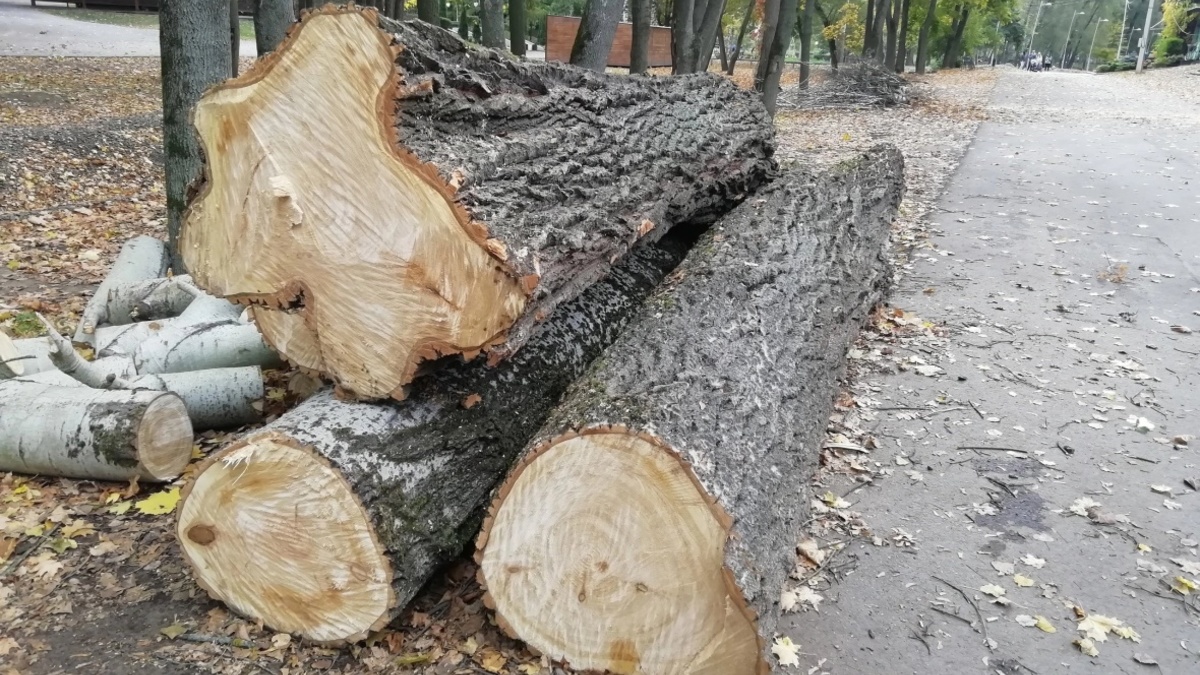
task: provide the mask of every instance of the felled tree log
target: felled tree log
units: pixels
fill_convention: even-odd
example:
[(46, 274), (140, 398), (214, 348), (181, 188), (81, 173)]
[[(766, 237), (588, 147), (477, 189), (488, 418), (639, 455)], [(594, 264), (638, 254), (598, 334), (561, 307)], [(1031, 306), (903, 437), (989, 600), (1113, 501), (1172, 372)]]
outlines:
[[(629, 255), (606, 279), (557, 309), (521, 352), (493, 369), (478, 361), (451, 365), (415, 382), (408, 401), (367, 404), (340, 401), (326, 389), (265, 427), (215, 454), (186, 489), (178, 511), (177, 536), (199, 585), (237, 611), (280, 630), (328, 643), (358, 640), (384, 625), (412, 598), (438, 567), (459, 554), (474, 535), (488, 496), (570, 382), (611, 341), (648, 292), (683, 255), (683, 243), (674, 235)], [(243, 527), (247, 517), (261, 527)]]
[(138, 346), (169, 326), (179, 321), (177, 317), (113, 326), (102, 326), (96, 329), (94, 336), (94, 348), (97, 356), (101, 357), (124, 356), (132, 356)]
[[(308, 13), (277, 50), (242, 76), (207, 92), (196, 108), (195, 121), (208, 161), (205, 181), (182, 226), (181, 251), (198, 285), (214, 294), (254, 306), (256, 320), (269, 342), (302, 368), (323, 373), (362, 398), (402, 397), (420, 362), (440, 355), (489, 353), (493, 363), (513, 353), (552, 310), (596, 282), (638, 239), (655, 239), (678, 223), (713, 218), (734, 205), (772, 170), (773, 131), (757, 96), (715, 76), (646, 79), (604, 75), (553, 64), (525, 64), (467, 45), (453, 34), (420, 22), (391, 22), (368, 10), (329, 7)], [(315, 133), (296, 122), (307, 110), (336, 121)]]
[(265, 342), (256, 325), (227, 320), (201, 323), (174, 323), (158, 331), (139, 345), (133, 355), (135, 369), (141, 374), (182, 373), (201, 370), (255, 366), (270, 368), (282, 365), (281, 357)]
[(52, 366), (48, 357), (49, 343), (43, 338), (29, 338), (14, 340), (0, 331), (0, 379), (17, 377), (38, 372)]
[(902, 158), (888, 145), (824, 174), (793, 170), (714, 225), (620, 337), (570, 389), (542, 431), (550, 439), (534, 446), (498, 491), (478, 541), (480, 577), (500, 625), (542, 653), (579, 669), (625, 673), (738, 675), (768, 672), (766, 649), (777, 623), (783, 581), (794, 565), (794, 544), (809, 501), (807, 490), (849, 344), (891, 278), (884, 250), (902, 191)]
[(125, 481), (134, 477), (148, 481), (164, 481), (178, 477), (190, 459), (193, 433), (184, 405), (177, 395), (159, 391), (116, 391), (60, 386), (16, 378), (0, 381), (0, 471), (103, 480)]
[(86, 306), (81, 316), (79, 326), (74, 337), (75, 342), (92, 344), (94, 330), (101, 324), (129, 322), (128, 313), (123, 319), (120, 310), (110, 316), (110, 296), (118, 289), (133, 283), (162, 277), (169, 265), (169, 254), (164, 243), (154, 237), (140, 236), (132, 239), (124, 245), (108, 275)]
[(187, 275), (175, 277), (145, 280), (116, 287), (110, 290), (107, 297), (107, 325), (118, 325), (179, 316), (200, 292), (191, 282), (191, 277)]

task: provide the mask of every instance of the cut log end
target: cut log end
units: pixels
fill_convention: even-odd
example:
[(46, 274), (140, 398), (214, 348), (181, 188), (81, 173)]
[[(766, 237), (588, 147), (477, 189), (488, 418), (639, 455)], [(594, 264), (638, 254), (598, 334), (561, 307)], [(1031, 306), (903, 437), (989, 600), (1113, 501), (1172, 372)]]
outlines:
[(184, 554), (202, 588), (248, 618), (270, 617), (273, 628), (329, 644), (358, 640), (385, 624), (393, 604), (390, 565), (362, 506), (346, 482), (323, 458), (283, 437), (271, 434), (230, 448), (213, 457), (186, 492), (179, 511), (177, 534)]
[(177, 395), (163, 394), (150, 403), (140, 419), (136, 437), (137, 455), (141, 471), (144, 477), (159, 481), (170, 480), (180, 475), (190, 460), (193, 437), (193, 429), (184, 403)]
[(724, 566), (724, 550), (729, 531), (729, 519), (704, 491), (681, 456), (654, 437), (619, 428), (600, 427), (556, 438), (536, 449), (499, 491), (479, 541), (480, 576), (501, 624), (540, 651), (577, 669), (656, 673), (749, 675), (766, 672), (753, 620)]
[[(205, 188), (186, 214), (180, 249), (199, 284), (214, 293), (255, 307), (256, 318), (268, 341), (299, 367), (332, 374), (337, 384), (367, 399), (394, 396), (412, 378), (419, 361), (485, 347), (499, 340), (523, 309), (527, 296), (485, 239), (486, 229), (474, 223), (452, 199), (453, 190), (434, 170), (397, 146), (393, 125), (396, 78), (392, 38), (375, 26), (373, 14), (339, 9), (310, 14), (264, 65), (209, 92), (196, 107), (195, 123), (209, 159)], [(308, 109), (339, 122), (298, 142), (295, 132), (297, 114)], [(303, 261), (303, 280), (295, 278), (297, 261)]]

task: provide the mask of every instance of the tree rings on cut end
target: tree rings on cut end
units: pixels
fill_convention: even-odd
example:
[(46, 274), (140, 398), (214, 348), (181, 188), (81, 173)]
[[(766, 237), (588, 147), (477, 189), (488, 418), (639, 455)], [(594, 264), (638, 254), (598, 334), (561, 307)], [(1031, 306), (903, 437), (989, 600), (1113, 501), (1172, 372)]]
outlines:
[(176, 394), (164, 393), (149, 403), (140, 419), (136, 434), (135, 443), (140, 472), (143, 478), (158, 481), (172, 480), (181, 474), (190, 460), (192, 453), (193, 429), (184, 402)]
[(293, 633), (324, 644), (358, 640), (385, 624), (393, 604), (390, 566), (365, 511), (344, 478), (321, 457), (278, 434), (268, 433), (222, 451), (204, 467), (183, 497), (177, 524), (177, 537), (199, 584), (215, 597), (247, 617), (259, 619), (276, 630)]
[(610, 671), (616, 673), (749, 675), (760, 672), (761, 662), (757, 632), (724, 566), (724, 550), (729, 530), (727, 518), (706, 494), (682, 459), (658, 439), (620, 429), (599, 428), (555, 439), (534, 451), (501, 489), (479, 542), (480, 574), (502, 625), (534, 648), (577, 669)]

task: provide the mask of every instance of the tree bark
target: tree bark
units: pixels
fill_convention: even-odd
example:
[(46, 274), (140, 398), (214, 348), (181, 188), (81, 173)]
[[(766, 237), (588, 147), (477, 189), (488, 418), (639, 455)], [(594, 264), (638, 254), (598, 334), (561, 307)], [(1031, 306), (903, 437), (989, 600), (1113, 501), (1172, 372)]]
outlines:
[(624, 0), (587, 0), (572, 49), (570, 63), (592, 71), (603, 72), (607, 66), (612, 44), (624, 5)]
[(526, 54), (526, 35), (527, 31), (526, 0), (509, 0), (510, 49), (513, 54), (523, 58)]
[(694, 7), (695, 0), (673, 0), (672, 30), (673, 74), (687, 74), (695, 72), (695, 62), (693, 48), (695, 38), (694, 25)]
[(177, 274), (185, 273), (178, 246), (178, 238), (188, 187), (201, 173), (200, 146), (190, 120), (193, 108), (204, 90), (228, 77), (230, 52), (228, 21), (228, 8), (221, 2), (165, 2), (160, 9), (161, 76), (163, 91), (163, 125), (168, 241), (172, 259), (172, 267)]
[(469, 3), (464, 0), (460, 0), (458, 7), (458, 14), (457, 33), (462, 40), (470, 40), (470, 26), (468, 9)]
[[(218, 452), (200, 471), (179, 506), (177, 533), (183, 553), (202, 588), (239, 612), (275, 628), (323, 642), (356, 641), (384, 624), (409, 602), (438, 568), (458, 555), (475, 535), (489, 496), (569, 384), (610, 344), (644, 299), (684, 255), (688, 242), (681, 232), (632, 252), (602, 281), (556, 311), (520, 353), (493, 369), (479, 363), (455, 364), (417, 382), (408, 401), (370, 404), (342, 402), (325, 389), (262, 429)], [(247, 528), (237, 525), (248, 517), (271, 527)], [(264, 583), (271, 584), (271, 595), (260, 593)], [(278, 574), (283, 559), (289, 572)], [(323, 601), (311, 602), (315, 590)]]
[(875, 23), (876, 4), (876, 0), (867, 0), (866, 15), (864, 25), (864, 39), (862, 51), (862, 56), (866, 57), (874, 53), (876, 36), (873, 31)]
[(730, 58), (728, 68), (726, 72), (730, 75), (734, 74), (736, 63), (740, 55), (744, 39), (753, 14), (755, 3), (753, 0), (748, 0), (746, 10), (741, 23), (738, 33), (737, 40)]
[[(800, 43), (801, 52), (800, 57), (801, 61), (799, 79), (799, 88), (804, 89), (808, 88), (811, 75), (811, 55), (813, 24), (816, 0), (804, 0), (804, 8), (800, 25)], [(830, 57), (833, 58), (833, 52)]]
[(952, 68), (957, 67), (961, 52), (962, 38), (969, 15), (969, 7), (965, 4), (960, 7), (959, 14), (952, 28), (952, 33), (943, 57), (942, 68)]
[[(760, 46), (755, 78), (755, 90), (765, 93), (768, 74), (770, 70), (771, 59), (770, 55), (774, 45), (774, 40), (780, 20), (780, 9), (782, 0), (765, 0), (763, 21), (760, 26)], [(768, 107), (768, 112), (774, 114)]]
[(496, 49), (505, 49), (503, 10), (504, 0), (479, 0), (480, 21), (482, 32), (482, 42), (484, 46)]
[(147, 236), (137, 236), (125, 243), (108, 274), (87, 304), (81, 315), (79, 325), (73, 338), (76, 343), (93, 344), (93, 335), (97, 327), (106, 323), (114, 324), (129, 323), (129, 308), (123, 303), (113, 306), (113, 296), (133, 284), (161, 278), (170, 264), (170, 252), (161, 240)]
[(900, 20), (899, 15), (901, 11), (902, 0), (891, 0), (890, 13), (886, 20), (886, 45), (884, 55), (884, 66), (890, 70), (894, 71), (897, 51), (897, 39)]
[(795, 563), (794, 543), (809, 512), (809, 487), (849, 345), (891, 279), (885, 248), (903, 189), (902, 158), (895, 148), (885, 145), (821, 175), (798, 169), (784, 176), (715, 224), (603, 356), (570, 388), (533, 445), (497, 492), (477, 543), (479, 575), (498, 625), (554, 662), (565, 661), (578, 671), (742, 675), (770, 672), (770, 646), (778, 622), (781, 590)]
[[(64, 387), (16, 378), (0, 381), (0, 471), (100, 480), (125, 481), (135, 477), (147, 481), (167, 481), (179, 476), (191, 457), (193, 431), (183, 404), (175, 394), (156, 391), (112, 391), (75, 387)], [(226, 9), (223, 3), (220, 7), (222, 19), (227, 20)]]
[(724, 21), (722, 16), (721, 23), (718, 28), (717, 41), (721, 72), (726, 72), (729, 68), (729, 57), (727, 51), (724, 28)]
[(710, 0), (706, 5), (704, 14), (697, 33), (695, 43), (697, 47), (697, 59), (696, 72), (707, 72), (710, 66), (712, 55), (720, 29), (720, 21), (724, 11), (726, 0)]
[(417, 0), (417, 5), (418, 19), (432, 25), (436, 26), (440, 25), (439, 8), (439, 0)]
[(885, 28), (890, 12), (891, 3), (896, 0), (876, 0), (875, 14), (873, 18), (874, 22), (871, 30), (873, 33), (873, 49), (871, 56), (878, 62), (882, 64), (886, 56), (886, 47)]
[(895, 72), (902, 74), (905, 72), (907, 55), (907, 37), (909, 26), (909, 21), (911, 10), (911, 0), (902, 0), (901, 13), (901, 22), (899, 34), (897, 41), (896, 54), (894, 62)]
[(936, 18), (937, 0), (929, 0), (926, 14), (919, 33), (915, 69), (916, 74), (921, 75), (925, 74), (929, 48), (930, 34)]
[(630, 9), (632, 24), (630, 67), (631, 74), (645, 74), (649, 67), (649, 47), (651, 32), (651, 21), (650, 0), (630, 0)]
[(254, 22), (257, 53), (261, 57), (275, 50), (285, 37), (287, 32), (295, 22), (296, 18), (293, 0), (255, 0)]
[(763, 86), (763, 102), (769, 114), (773, 116), (776, 111), (776, 106), (779, 89), (779, 83), (784, 65), (786, 53), (791, 41), (796, 18), (798, 0), (780, 0), (779, 14), (770, 49), (766, 59), (767, 66)]
[(230, 40), (231, 66), (230, 71), (231, 77), (236, 77), (239, 73), (240, 57), (239, 59), (240, 43), (240, 31), (239, 4), (238, 0), (229, 0), (228, 7)]
[[(658, 238), (677, 223), (719, 216), (759, 184), (772, 169), (772, 125), (755, 97), (717, 76), (648, 79), (601, 75), (553, 64), (521, 64), (466, 47), (455, 35), (414, 22), (387, 23), (394, 34), (385, 34), (358, 10), (327, 8), (306, 18), (270, 61), (244, 77), (212, 91), (197, 110), (196, 123), (209, 153), (213, 176), (192, 205), (183, 240), (196, 283), (214, 294), (248, 304), (269, 343), (306, 370), (326, 374), (345, 390), (364, 398), (402, 397), (420, 362), (439, 356), (486, 351), (493, 364), (515, 353), (543, 317), (599, 279), (637, 240)], [(296, 111), (318, 108), (340, 120), (321, 134), (297, 136)], [(397, 99), (397, 114), (377, 102)], [(265, 97), (246, 97), (260, 85)], [(393, 57), (392, 39), (404, 47)], [(398, 134), (381, 140), (381, 128)]]
[[(837, 39), (829, 39), (827, 42), (827, 48), (830, 54), (831, 70), (837, 72), (839, 64), (838, 51), (839, 51)], [(828, 15), (821, 6), (818, 0), (814, 0), (815, 10), (821, 21), (823, 28), (828, 28), (832, 23)]]

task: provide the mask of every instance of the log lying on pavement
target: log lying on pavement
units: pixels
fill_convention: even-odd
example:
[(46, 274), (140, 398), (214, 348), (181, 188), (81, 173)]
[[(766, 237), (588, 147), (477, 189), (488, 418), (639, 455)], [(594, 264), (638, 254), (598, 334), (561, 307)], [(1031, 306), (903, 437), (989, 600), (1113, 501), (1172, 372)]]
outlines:
[(103, 324), (129, 323), (128, 308), (114, 309), (114, 313), (110, 314), (110, 301), (115, 300), (112, 296), (128, 285), (162, 277), (169, 265), (169, 255), (164, 242), (152, 237), (140, 236), (132, 239), (124, 245), (108, 275), (84, 309), (74, 338), (74, 342), (92, 344), (94, 329)]
[[(514, 352), (551, 311), (595, 282), (639, 239), (656, 239), (676, 224), (715, 217), (733, 206), (772, 170), (772, 125), (756, 95), (709, 74), (675, 78), (632, 78), (599, 74), (554, 64), (525, 64), (467, 45), (451, 33), (418, 21), (398, 23), (378, 18), (374, 11), (331, 7), (308, 13), (278, 49), (242, 76), (207, 92), (196, 108), (195, 122), (207, 156), (206, 182), (190, 207), (181, 232), (181, 252), (198, 285), (215, 294), (255, 306), (256, 319), (268, 341), (303, 369), (321, 372), (361, 398), (402, 397), (420, 362), (441, 355), (490, 351), (493, 363)], [(311, 133), (295, 121), (312, 112), (338, 122)]]
[(177, 395), (159, 391), (115, 391), (61, 386), (16, 378), (0, 381), (0, 471), (106, 480), (123, 481), (136, 477), (146, 481), (167, 481), (179, 476), (191, 457), (193, 431), (184, 405)]
[[(493, 369), (478, 361), (446, 367), (415, 382), (409, 399), (399, 403), (352, 403), (338, 400), (326, 389), (265, 427), (215, 454), (186, 489), (178, 511), (177, 534), (185, 558), (202, 588), (237, 611), (275, 628), (322, 642), (354, 641), (382, 626), (410, 600), (439, 566), (460, 554), (473, 537), (489, 495), (566, 387), (616, 335), (647, 294), (683, 256), (682, 232), (629, 254), (604, 281), (557, 309), (521, 352)], [(247, 517), (262, 527), (244, 527)]]
[(553, 660), (566, 660), (576, 669), (619, 672), (731, 675), (769, 672), (766, 649), (777, 623), (783, 582), (794, 565), (794, 544), (808, 505), (808, 486), (850, 342), (891, 278), (885, 248), (903, 188), (902, 158), (888, 145), (826, 173), (790, 172), (714, 225), (640, 314), (569, 391), (542, 431), (551, 438), (533, 448), (497, 493), (479, 539), (480, 577), (500, 625)]

